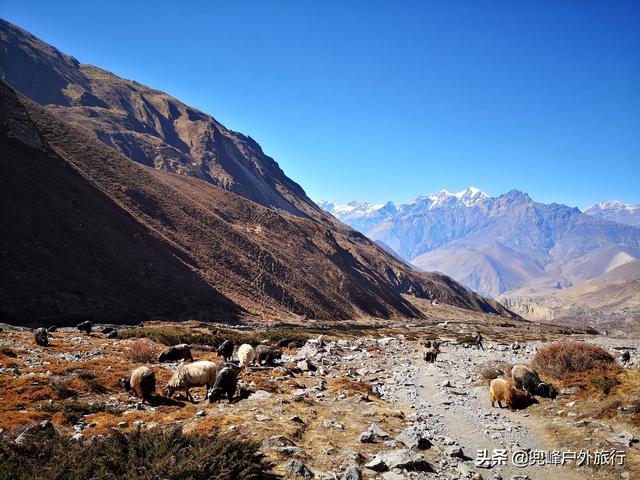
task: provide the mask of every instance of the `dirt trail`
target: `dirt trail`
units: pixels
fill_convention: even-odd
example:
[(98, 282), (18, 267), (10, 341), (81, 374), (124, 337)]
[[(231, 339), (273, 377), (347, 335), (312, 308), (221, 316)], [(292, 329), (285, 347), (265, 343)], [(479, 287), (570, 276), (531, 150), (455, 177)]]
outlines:
[[(522, 352), (466, 349), (455, 346), (445, 346), (436, 364), (422, 364), (418, 370), (416, 381), (417, 397), (416, 410), (431, 413), (431, 428), (441, 439), (444, 445), (453, 444), (460, 446), (467, 458), (466, 464), (470, 469), (481, 473), (484, 478), (498, 478), (498, 474), (506, 479), (516, 476), (528, 476), (531, 480), (560, 478), (567, 480), (615, 478), (602, 471), (595, 473), (589, 468), (569, 466), (527, 466), (519, 469), (512, 462), (512, 452), (518, 450), (553, 450), (542, 438), (540, 419), (521, 411), (512, 412), (507, 409), (492, 408), (489, 404), (487, 387), (474, 386), (476, 378), (472, 371), (474, 365), (490, 360), (512, 361), (526, 355), (526, 349)], [(475, 464), (478, 449), (487, 449), (490, 458), (494, 449), (507, 449), (507, 465), (497, 465), (489, 469), (479, 468)], [(540, 402), (552, 402), (543, 398)]]

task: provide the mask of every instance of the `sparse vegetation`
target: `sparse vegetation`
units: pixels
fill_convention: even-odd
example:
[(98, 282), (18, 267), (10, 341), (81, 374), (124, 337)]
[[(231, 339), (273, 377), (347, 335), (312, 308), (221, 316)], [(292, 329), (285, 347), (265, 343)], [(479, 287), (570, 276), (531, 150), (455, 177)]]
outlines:
[(598, 376), (590, 379), (591, 384), (606, 395), (608, 395), (613, 387), (620, 384), (620, 381), (616, 377), (602, 376)]
[(259, 452), (257, 443), (242, 441), (228, 435), (216, 434), (208, 436), (182, 434), (179, 428), (171, 429), (157, 429), (147, 431), (137, 431), (122, 433), (115, 431), (106, 438), (80, 444), (70, 444), (67, 438), (58, 436), (21, 445), (5, 442), (0, 445), (0, 480), (41, 479), (82, 480), (90, 478), (97, 479), (117, 478), (142, 480), (164, 478), (233, 480), (238, 479), (255, 480), (276, 478), (270, 473), (271, 465)]
[(161, 344), (169, 346), (184, 343), (195, 345), (205, 345), (217, 348), (224, 340), (231, 339), (237, 345), (248, 343), (254, 346), (258, 345), (261, 341), (266, 340), (276, 343), (281, 340), (296, 341), (305, 343), (311, 336), (297, 330), (289, 329), (276, 329), (258, 333), (242, 332), (230, 329), (213, 333), (208, 333), (186, 328), (172, 327), (144, 327), (118, 331), (118, 337), (123, 339), (130, 338), (145, 338)]
[(125, 350), (125, 354), (133, 363), (147, 363), (156, 362), (159, 355), (163, 347), (156, 342), (147, 338), (139, 338), (131, 343)]
[(532, 362), (532, 366), (542, 373), (545, 373), (559, 379), (563, 379), (570, 375), (598, 369), (601, 370), (614, 372), (620, 370), (613, 357), (605, 350), (599, 346), (583, 342), (555, 342), (541, 348), (534, 357)]
[(13, 350), (8, 347), (4, 346), (0, 346), (0, 356), (15, 358), (17, 357), (17, 355)]
[(123, 410), (107, 404), (103, 402), (98, 402), (90, 403), (82, 402), (71, 399), (68, 399), (61, 402), (43, 403), (40, 407), (42, 411), (52, 414), (60, 412), (63, 416), (66, 422), (70, 424), (75, 424), (84, 416), (94, 414), (100, 412), (104, 412), (116, 415), (121, 414)]

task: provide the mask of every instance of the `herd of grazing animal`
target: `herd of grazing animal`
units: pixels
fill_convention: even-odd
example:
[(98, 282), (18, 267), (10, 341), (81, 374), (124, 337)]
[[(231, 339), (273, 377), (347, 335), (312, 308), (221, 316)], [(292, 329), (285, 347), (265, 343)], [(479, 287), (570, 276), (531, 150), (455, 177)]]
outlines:
[[(490, 381), (489, 394), (492, 408), (497, 404), (499, 408), (503, 408), (503, 404), (511, 410), (520, 409), (537, 402), (535, 396), (546, 398), (555, 398), (558, 393), (555, 387), (549, 383), (542, 381), (539, 375), (530, 365), (522, 364), (517, 364), (512, 367), (509, 378), (496, 378)], [(423, 342), (423, 360), (428, 363), (435, 363), (440, 352), (440, 344), (438, 340)], [(623, 353), (621, 358), (622, 362), (628, 362), (631, 357), (628, 350)], [(474, 338), (472, 345), (478, 346), (481, 342), (481, 337), (478, 333)]]
[[(266, 345), (259, 345), (255, 349), (249, 344), (241, 344), (237, 351), (238, 363), (232, 361), (234, 345), (232, 340), (224, 340), (217, 349), (217, 355), (224, 360), (220, 363), (204, 360), (194, 361), (190, 345), (181, 343), (170, 347), (158, 355), (158, 362), (181, 362), (162, 391), (167, 398), (171, 398), (179, 391), (183, 391), (188, 401), (193, 401), (190, 391), (191, 388), (205, 386), (207, 391), (206, 398), (213, 402), (220, 401), (225, 394), (231, 403), (238, 389), (238, 377), (241, 370), (253, 364), (273, 366), (282, 358), (282, 349)], [(131, 371), (128, 376), (120, 380), (120, 385), (144, 401), (149, 401), (154, 395), (156, 388), (156, 379), (154, 371), (143, 365)], [(49, 333), (56, 331), (56, 327), (41, 328), (34, 330), (34, 340), (38, 345), (46, 347), (49, 343)], [(76, 325), (77, 330), (91, 336), (93, 325), (89, 320)], [(118, 331), (112, 327), (103, 327), (100, 332), (110, 338), (117, 338)], [(284, 340), (277, 343), (279, 347), (298, 348), (303, 345), (298, 342)], [(250, 393), (245, 389), (239, 389), (239, 399), (247, 399)]]
[[(186, 344), (175, 345), (160, 354), (158, 358), (158, 362), (171, 362), (182, 361), (162, 391), (167, 398), (171, 398), (178, 392), (182, 390), (189, 401), (194, 402), (190, 392), (191, 388), (204, 386), (207, 392), (206, 397), (211, 403), (220, 401), (225, 395), (230, 403), (234, 401), (238, 387), (238, 377), (241, 370), (253, 364), (272, 366), (281, 358), (282, 353), (280, 349), (265, 345), (260, 345), (254, 349), (250, 344), (243, 344), (237, 349), (238, 364), (231, 361), (235, 344), (230, 340), (225, 340), (217, 350), (217, 355), (223, 359), (221, 363), (205, 360), (194, 361), (190, 346)], [(128, 377), (121, 380), (122, 387), (132, 391), (137, 396), (147, 401), (151, 398), (155, 389), (155, 374), (147, 367), (139, 367), (130, 373)], [(250, 393), (241, 388), (238, 399), (246, 399)]]

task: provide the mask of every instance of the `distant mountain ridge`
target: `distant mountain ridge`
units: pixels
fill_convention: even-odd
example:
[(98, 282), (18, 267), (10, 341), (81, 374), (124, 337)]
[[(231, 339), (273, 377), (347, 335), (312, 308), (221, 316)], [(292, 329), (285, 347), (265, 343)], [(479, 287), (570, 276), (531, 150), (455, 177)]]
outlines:
[[(440, 271), (451, 276), (468, 287), (494, 297), (525, 286), (545, 288), (560, 288), (591, 279), (604, 273), (601, 266), (640, 258), (640, 228), (613, 222), (565, 205), (536, 203), (528, 194), (515, 190), (493, 198), (473, 186), (458, 193), (451, 193), (445, 190), (421, 197), (403, 204), (386, 203), (379, 206), (360, 201), (339, 206), (327, 201), (319, 203), (339, 219), (392, 250), (404, 259), (422, 269)], [(591, 274), (584, 273), (591, 268)]]
[(603, 201), (584, 210), (584, 213), (603, 219), (619, 223), (635, 226), (640, 226), (640, 204), (629, 204), (618, 201)]

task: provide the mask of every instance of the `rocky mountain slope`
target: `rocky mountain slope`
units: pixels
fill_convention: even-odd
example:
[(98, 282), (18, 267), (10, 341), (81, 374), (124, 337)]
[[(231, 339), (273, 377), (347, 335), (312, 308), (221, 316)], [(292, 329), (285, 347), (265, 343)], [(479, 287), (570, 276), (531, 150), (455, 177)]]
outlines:
[(85, 129), (98, 139), (136, 162), (165, 171), (195, 177), (243, 196), (264, 206), (331, 223), (332, 219), (311, 201), (300, 186), (287, 177), (274, 160), (263, 153), (259, 145), (251, 138), (226, 128), (209, 115), (186, 105), (165, 93), (125, 79), (91, 65), (82, 64), (15, 25), (0, 19), (0, 78), (17, 90), (41, 105), (45, 105), (68, 123)]
[[(251, 140), (227, 130), (209, 117), (199, 118), (194, 110), (161, 93), (81, 64), (4, 21), (1, 30), (2, 75), (21, 85), (45, 106), (39, 106), (2, 83), (2, 161), (1, 245), (6, 267), (0, 276), (0, 317), (13, 323), (72, 322), (82, 318), (120, 322), (157, 318), (234, 319), (252, 317), (279, 319), (293, 316), (322, 319), (417, 317), (423, 316), (403, 295), (433, 298), (468, 309), (513, 315), (496, 302), (482, 298), (443, 275), (416, 272), (319, 208)], [(178, 134), (204, 129), (227, 139), (218, 144), (189, 136), (190, 149), (201, 140), (201, 158), (219, 159), (221, 163), (202, 161), (198, 172), (165, 165), (125, 156), (126, 146), (147, 145), (140, 150), (164, 158), (174, 158), (165, 145)], [(132, 112), (126, 110), (135, 99), (155, 95), (156, 100), (165, 101), (169, 114), (175, 107), (187, 116), (174, 116), (171, 129), (158, 116), (146, 117), (150, 105)], [(139, 142), (126, 140), (118, 147), (101, 135), (103, 123), (126, 137), (137, 128), (146, 131)], [(81, 84), (91, 88), (77, 97), (69, 96)], [(143, 125), (141, 118), (163, 128), (152, 132)], [(222, 176), (203, 175), (205, 165)], [(147, 142), (158, 142), (154, 151)], [(119, 89), (132, 90), (125, 96)]]
[(584, 210), (584, 213), (603, 219), (619, 223), (636, 226), (640, 226), (640, 205), (628, 204), (618, 201), (603, 201)]
[(256, 315), (275, 317), (285, 314), (334, 319), (360, 317), (422, 316), (401, 294), (406, 293), (424, 297), (436, 296), (450, 303), (470, 308), (510, 314), (495, 302), (484, 300), (442, 275), (417, 273), (391, 257), (362, 235), (350, 229), (332, 229), (320, 222), (274, 211), (195, 178), (158, 171), (136, 164), (3, 85), (1, 90), (3, 131), (2, 186), (1, 240), (4, 267), (0, 280), (2, 320), (21, 323), (38, 321), (69, 322), (84, 318), (130, 321), (156, 317), (175, 318), (228, 318)]
[(338, 218), (391, 249), (403, 258), (422, 269), (444, 272), (470, 288), (494, 297), (522, 287), (559, 288), (589, 280), (622, 263), (640, 258), (640, 228), (608, 221), (581, 212), (576, 208), (555, 204), (548, 205), (533, 201), (528, 194), (514, 190), (498, 197), (491, 197), (472, 187), (464, 191), (453, 194), (445, 190), (402, 204), (373, 205), (352, 202), (346, 205), (336, 205), (326, 202), (321, 204)]

